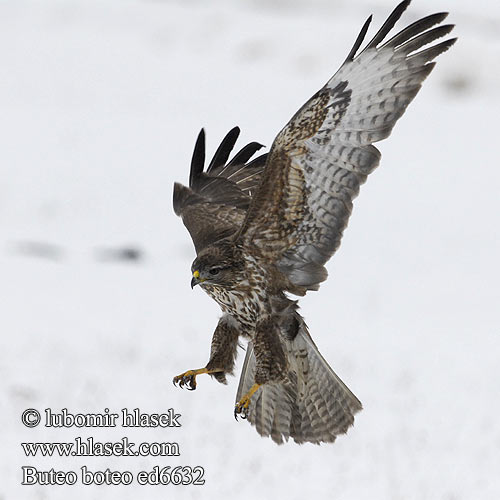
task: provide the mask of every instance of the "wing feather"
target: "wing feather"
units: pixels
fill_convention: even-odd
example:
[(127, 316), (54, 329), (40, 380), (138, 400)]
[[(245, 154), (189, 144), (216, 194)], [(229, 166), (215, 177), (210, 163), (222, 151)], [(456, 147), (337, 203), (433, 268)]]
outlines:
[(455, 42), (454, 38), (423, 48), (452, 31), (453, 25), (436, 26), (446, 18), (446, 12), (425, 17), (408, 26), (384, 43), (385, 39), (410, 2), (405, 0), (397, 6), (377, 33), (360, 53), (356, 54), (364, 38), (371, 18), (365, 23), (344, 63), (334, 76), (296, 113), (274, 141), (260, 185), (254, 196), (242, 227), (237, 237), (242, 244), (255, 247), (287, 276), (292, 284), (314, 290), (328, 277), (324, 265), (337, 249), (352, 210), (352, 202), (367, 177), (379, 165), (380, 153), (372, 144), (389, 136), (394, 126), (418, 92), (424, 80), (434, 68), (433, 60)]
[(392, 29), (396, 23), (400, 18), (411, 2), (411, 0), (405, 0), (398, 4), (389, 16), (380, 29), (373, 38), (366, 46), (365, 51), (369, 49), (374, 48), (383, 40)]
[(267, 155), (262, 155), (246, 163), (262, 146), (255, 142), (248, 144), (228, 162), (229, 157), (241, 130), (235, 126), (223, 139), (206, 171), (204, 171), (205, 157), (205, 134), (203, 128), (199, 133), (193, 153), (188, 187), (175, 183), (174, 188), (173, 203), (175, 213), (181, 217), (191, 236), (197, 252), (218, 240), (229, 236), (237, 232), (244, 220), (254, 192), (260, 181)]
[[(207, 169), (207, 173), (209, 173), (215, 168), (219, 168), (225, 165), (234, 146), (240, 133), (239, 127), (235, 127), (230, 130), (221, 143)], [(204, 136), (204, 130), (203, 133)]]

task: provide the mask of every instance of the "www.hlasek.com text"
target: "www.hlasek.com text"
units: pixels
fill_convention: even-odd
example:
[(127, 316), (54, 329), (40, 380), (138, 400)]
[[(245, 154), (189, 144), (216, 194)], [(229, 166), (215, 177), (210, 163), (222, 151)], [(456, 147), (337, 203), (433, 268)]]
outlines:
[(126, 437), (116, 442), (103, 442), (95, 441), (93, 437), (89, 437), (84, 440), (79, 436), (72, 442), (42, 442), (20, 443), (26, 456), (79, 456), (176, 456), (180, 456), (179, 444), (174, 442), (143, 442), (137, 445)]

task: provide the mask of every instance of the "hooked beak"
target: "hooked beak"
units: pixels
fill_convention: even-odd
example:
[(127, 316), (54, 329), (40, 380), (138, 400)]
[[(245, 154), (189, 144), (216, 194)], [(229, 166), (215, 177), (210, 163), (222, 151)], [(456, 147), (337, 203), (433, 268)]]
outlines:
[(200, 274), (197, 270), (193, 272), (193, 276), (191, 282), (191, 287), (192, 289), (202, 281), (198, 278), (200, 278)]

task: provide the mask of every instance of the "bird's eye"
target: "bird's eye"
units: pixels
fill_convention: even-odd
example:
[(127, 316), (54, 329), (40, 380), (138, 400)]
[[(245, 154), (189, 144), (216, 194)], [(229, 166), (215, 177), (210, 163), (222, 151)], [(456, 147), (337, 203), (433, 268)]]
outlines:
[(220, 268), (213, 268), (209, 270), (209, 273), (213, 276), (214, 276), (218, 274), (219, 274)]

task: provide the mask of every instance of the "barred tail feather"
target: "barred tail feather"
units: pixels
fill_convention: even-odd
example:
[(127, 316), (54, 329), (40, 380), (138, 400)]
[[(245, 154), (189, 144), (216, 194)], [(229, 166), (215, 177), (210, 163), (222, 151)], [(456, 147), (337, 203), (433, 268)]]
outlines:
[[(291, 438), (298, 443), (310, 442), (316, 444), (335, 441), (337, 435), (345, 433), (354, 421), (354, 415), (363, 408), (361, 403), (334, 372), (322, 356), (313, 341), (303, 320), (300, 316), (300, 326), (297, 336), (292, 340), (282, 339), (288, 357), (289, 371), (287, 379), (280, 383), (269, 383), (261, 386), (252, 398), (247, 417), (249, 422), (254, 426), (260, 435), (273, 439), (279, 445)], [(248, 346), (237, 394), (236, 402), (250, 389), (254, 382), (255, 366), (256, 362), (251, 341)]]

